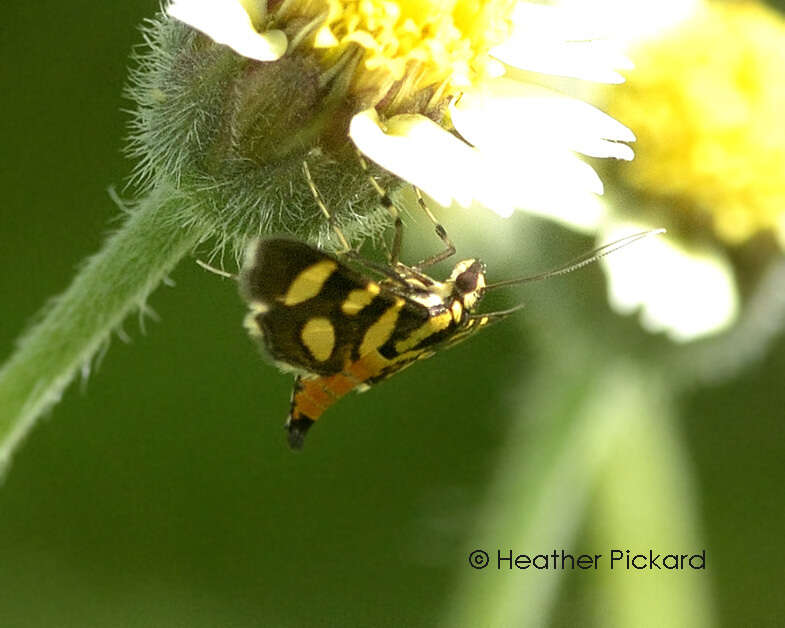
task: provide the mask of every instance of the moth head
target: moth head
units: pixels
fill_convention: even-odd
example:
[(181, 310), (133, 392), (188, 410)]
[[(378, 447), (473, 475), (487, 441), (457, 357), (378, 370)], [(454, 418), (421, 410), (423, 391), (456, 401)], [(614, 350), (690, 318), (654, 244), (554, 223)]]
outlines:
[(468, 259), (460, 262), (454, 267), (449, 281), (453, 287), (453, 295), (460, 300), (466, 310), (471, 310), (482, 297), (485, 291), (486, 285), (485, 274), (486, 268), (484, 263), (479, 260), (473, 259)]

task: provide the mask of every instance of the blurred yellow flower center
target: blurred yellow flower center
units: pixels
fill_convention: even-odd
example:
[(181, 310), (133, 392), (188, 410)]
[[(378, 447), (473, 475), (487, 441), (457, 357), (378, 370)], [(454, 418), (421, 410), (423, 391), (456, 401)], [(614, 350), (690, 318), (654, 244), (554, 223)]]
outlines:
[(353, 44), (361, 54), (361, 60), (356, 70), (353, 91), (361, 93), (366, 90), (379, 94), (395, 84), (398, 98), (410, 97), (413, 92), (428, 88), (443, 95), (463, 86), (471, 84), (494, 72), (498, 66), (487, 57), (489, 50), (509, 37), (511, 28), (510, 15), (517, 0), (401, 0), (397, 1), (373, 0), (299, 0), (291, 3), (291, 7), (282, 7), (284, 13), (316, 16), (325, 15), (326, 19), (316, 34), (313, 47), (322, 51), (327, 65), (333, 62)]
[(785, 243), (785, 169), (785, 84), (782, 79), (785, 66), (785, 24), (776, 12), (756, 4), (713, 4), (661, 40), (642, 47), (633, 56), (636, 66), (626, 89), (615, 92), (609, 113), (637, 132), (636, 159), (622, 170), (634, 187), (673, 199), (679, 205), (710, 213), (717, 234), (728, 243), (740, 243), (762, 230), (774, 229)]

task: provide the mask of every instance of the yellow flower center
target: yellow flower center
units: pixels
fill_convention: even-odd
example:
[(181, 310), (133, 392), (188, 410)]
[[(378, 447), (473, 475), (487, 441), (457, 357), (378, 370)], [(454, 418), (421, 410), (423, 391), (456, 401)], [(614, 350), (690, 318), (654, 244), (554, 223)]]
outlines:
[(782, 79), (785, 62), (785, 25), (778, 14), (762, 5), (748, 4), (713, 4), (663, 39), (642, 48), (634, 55), (636, 69), (630, 75), (627, 89), (617, 91), (609, 113), (636, 131), (638, 138), (635, 160), (622, 170), (632, 185), (650, 193), (671, 198), (679, 205), (710, 213), (717, 235), (729, 243), (740, 243), (761, 230), (773, 229), (782, 235), (785, 224), (785, 126), (782, 122), (785, 109), (785, 90)]
[[(350, 46), (356, 49), (360, 58), (354, 75), (352, 91), (356, 94), (367, 94), (366, 100), (391, 99), (396, 103), (385, 102), (385, 108), (399, 110), (412, 105), (412, 99), (417, 92), (428, 89), (431, 101), (480, 80), (498, 68), (488, 56), (489, 50), (506, 39), (511, 31), (510, 13), (518, 0), (296, 0), (281, 7), (286, 17), (322, 15), (326, 18), (314, 37), (314, 48), (320, 51), (327, 67), (337, 61)], [(424, 103), (417, 101), (416, 107), (421, 109)]]

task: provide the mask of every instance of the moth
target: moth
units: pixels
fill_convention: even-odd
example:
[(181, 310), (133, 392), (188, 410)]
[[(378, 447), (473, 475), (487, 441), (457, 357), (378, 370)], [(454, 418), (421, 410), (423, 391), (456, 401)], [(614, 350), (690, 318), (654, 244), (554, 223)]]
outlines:
[(352, 256), (355, 268), (331, 254), (298, 240), (264, 238), (250, 247), (245, 267), (240, 276), (241, 292), (250, 307), (244, 325), (280, 367), (296, 373), (286, 427), (290, 448), (301, 449), (308, 431), (329, 407), (352, 390), (362, 391), (445, 348), (461, 342), (491, 324), (503, 319), (521, 308), (483, 313), (476, 311), (484, 295), (491, 289), (542, 279), (569, 272), (654, 232), (637, 233), (595, 250), (559, 268), (540, 275), (488, 284), (484, 262), (471, 258), (458, 262), (448, 277), (440, 282), (424, 273), (420, 265), (410, 266), (397, 262), (386, 267)]
[(244, 323), (251, 336), (258, 339), (278, 365), (297, 372), (286, 426), (290, 447), (300, 449), (307, 431), (326, 409), (352, 390), (366, 390), (375, 383), (388, 378), (415, 362), (431, 356), (438, 350), (461, 341), (490, 323), (505, 317), (511, 312), (496, 312), (479, 315), (473, 312), (486, 289), (485, 266), (480, 260), (468, 259), (456, 265), (449, 278), (439, 282), (413, 267), (397, 264), (387, 276), (377, 281), (371, 273), (355, 270), (334, 256), (302, 242), (284, 239), (266, 239), (259, 242), (249, 255), (250, 262), (241, 275), (241, 291), (251, 308)]
[(285, 423), (290, 448), (301, 450), (307, 432), (326, 410), (352, 390), (363, 391), (440, 350), (456, 344), (519, 310), (521, 306), (502, 311), (478, 312), (483, 296), (492, 289), (545, 279), (576, 270), (642, 238), (665, 231), (658, 229), (630, 235), (587, 253), (558, 268), (537, 275), (487, 283), (485, 263), (473, 257), (457, 263), (448, 277), (440, 281), (426, 274), (425, 269), (454, 255), (455, 247), (415, 187), (417, 201), (435, 226), (435, 231), (446, 247), (440, 252), (412, 266), (399, 262), (403, 222), (387, 193), (369, 176), (380, 197), (380, 204), (388, 209), (394, 218), (395, 230), (388, 264), (378, 264), (352, 251), (321, 197), (304, 162), (303, 169), (314, 198), (344, 247), (340, 257), (298, 240), (278, 238), (263, 239), (250, 244), (239, 280), (241, 294), (250, 308), (243, 324), (279, 367), (295, 374), (289, 413)]

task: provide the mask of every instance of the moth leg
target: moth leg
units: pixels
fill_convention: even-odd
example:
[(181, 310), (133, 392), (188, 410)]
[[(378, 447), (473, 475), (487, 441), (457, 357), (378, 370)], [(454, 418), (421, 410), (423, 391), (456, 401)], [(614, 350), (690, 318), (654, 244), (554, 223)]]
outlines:
[(343, 249), (340, 253), (344, 254), (350, 251), (351, 249), (342, 231), (336, 221), (335, 218), (328, 209), (312, 178), (307, 162), (303, 160), (303, 170), (309, 187), (316, 203), (319, 208), (328, 221), (331, 227), (335, 233)]
[(418, 204), (434, 225), (435, 231), (437, 235), (442, 241), (446, 248), (442, 251), (421, 261), (412, 267), (418, 270), (421, 270), (449, 258), (455, 254), (456, 250), (455, 246), (448, 236), (444, 227), (437, 221), (435, 216), (425, 202), (420, 189), (415, 186), (414, 188)]
[(501, 320), (519, 311), (525, 307), (524, 303), (505, 310), (483, 313), (478, 313), (470, 315), (470, 319), (477, 320), (483, 325)]
[(370, 182), (379, 196), (380, 203), (393, 217), (395, 230), (392, 245), (389, 256), (390, 258), (390, 264), (394, 266), (398, 264), (402, 245), (403, 229), (403, 223), (398, 209), (394, 204), (387, 192), (373, 177), (370, 173), (367, 162), (359, 150), (357, 152), (358, 159), (363, 170), (367, 175)]

